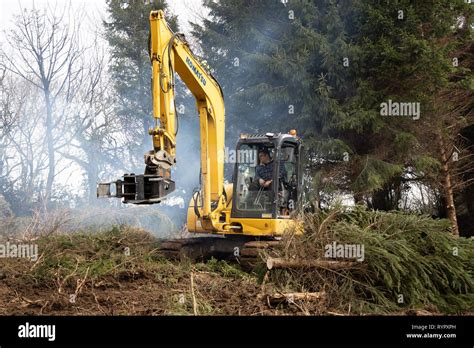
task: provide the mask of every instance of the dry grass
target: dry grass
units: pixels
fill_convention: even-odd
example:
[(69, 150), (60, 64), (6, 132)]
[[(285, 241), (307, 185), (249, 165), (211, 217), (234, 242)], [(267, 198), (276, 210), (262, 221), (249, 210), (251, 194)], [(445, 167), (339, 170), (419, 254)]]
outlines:
[(270, 310), (263, 308), (255, 295), (259, 289), (257, 278), (244, 272), (236, 265), (231, 265), (223, 261), (212, 260), (206, 263), (172, 262), (161, 257), (157, 251), (159, 240), (143, 230), (126, 226), (117, 226), (99, 233), (82, 232), (49, 234), (37, 237), (33, 242), (38, 244), (39, 257), (36, 262), (24, 259), (0, 259), (0, 270), (6, 276), (0, 282), (0, 308), (0, 314), (97, 315), (239, 315), (271, 314)]

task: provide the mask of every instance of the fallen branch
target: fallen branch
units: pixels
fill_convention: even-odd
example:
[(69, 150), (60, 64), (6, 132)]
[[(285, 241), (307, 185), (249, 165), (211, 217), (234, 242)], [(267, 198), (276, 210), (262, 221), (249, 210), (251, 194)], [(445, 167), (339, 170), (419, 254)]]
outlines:
[(191, 291), (193, 303), (193, 312), (196, 317), (197, 314), (197, 305), (194, 290), (194, 273), (195, 272), (191, 271), (190, 279), (191, 285)]
[(258, 298), (265, 301), (270, 304), (275, 304), (285, 302), (292, 304), (298, 301), (310, 301), (321, 300), (325, 298), (326, 294), (323, 290), (323, 292), (305, 292), (297, 293), (299, 292), (291, 293), (284, 293), (266, 294), (262, 294), (258, 295)]
[(78, 295), (85, 283), (87, 279), (90, 267), (88, 267), (85, 274), (84, 278), (81, 280), (82, 279), (77, 279), (76, 284), (77, 284), (76, 289), (74, 294), (74, 298), (77, 298)]
[(60, 272), (59, 268), (58, 271), (56, 273), (57, 282), (58, 286), (58, 291), (57, 289), (58, 294), (63, 294), (63, 286), (65, 286), (67, 281), (73, 276), (76, 275), (79, 265), (79, 260), (80, 259), (76, 258), (76, 264), (75, 268), (71, 273), (66, 276), (61, 280), (60, 276)]
[(334, 270), (355, 267), (361, 263), (349, 261), (341, 261), (319, 260), (290, 260), (282, 258), (275, 258), (269, 257), (266, 262), (267, 267), (269, 270), (273, 269), (282, 268), (322, 268)]

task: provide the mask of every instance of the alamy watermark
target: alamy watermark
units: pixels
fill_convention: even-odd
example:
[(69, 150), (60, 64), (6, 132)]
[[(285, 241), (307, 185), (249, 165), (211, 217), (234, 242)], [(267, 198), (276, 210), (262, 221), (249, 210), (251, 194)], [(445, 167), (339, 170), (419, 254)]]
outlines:
[(4, 244), (0, 244), (0, 258), (27, 258), (33, 261), (37, 261), (38, 257), (38, 244), (16, 244), (7, 242)]
[(220, 163), (231, 163), (248, 164), (254, 167), (258, 164), (258, 154), (257, 150), (251, 149), (242, 149), (236, 150), (225, 147), (224, 151), (220, 150), (218, 154)]
[(55, 341), (56, 325), (52, 324), (45, 325), (31, 324), (27, 321), (24, 325), (19, 325), (18, 330), (18, 338), (46, 338), (50, 341)]
[(341, 244), (334, 242), (325, 246), (325, 258), (335, 258), (354, 259), (360, 262), (364, 261), (365, 257), (364, 246), (363, 244)]
[(388, 102), (384, 102), (380, 104), (380, 116), (403, 116), (410, 117), (414, 120), (419, 120), (421, 112), (420, 107), (420, 102), (399, 102), (393, 101), (389, 98)]

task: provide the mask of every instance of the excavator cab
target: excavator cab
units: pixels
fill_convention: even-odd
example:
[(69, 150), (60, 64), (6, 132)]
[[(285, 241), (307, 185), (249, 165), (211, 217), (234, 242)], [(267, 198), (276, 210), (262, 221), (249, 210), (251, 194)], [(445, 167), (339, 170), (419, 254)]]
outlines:
[(264, 135), (242, 135), (237, 145), (238, 160), (234, 170), (233, 200), (231, 218), (277, 219), (293, 217), (300, 210), (302, 191), (302, 171), (300, 159), (302, 148), (300, 139), (290, 134), (280, 134), (268, 133)]

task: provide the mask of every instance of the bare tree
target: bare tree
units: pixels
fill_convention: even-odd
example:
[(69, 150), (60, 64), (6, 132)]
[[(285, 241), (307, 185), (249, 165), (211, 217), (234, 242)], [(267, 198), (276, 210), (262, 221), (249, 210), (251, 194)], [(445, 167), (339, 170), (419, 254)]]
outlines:
[(2, 65), (4, 69), (19, 76), (42, 92), (45, 110), (44, 124), (45, 128), (45, 140), (47, 147), (47, 156), (48, 170), (45, 191), (45, 201), (50, 204), (53, 184), (56, 173), (56, 152), (67, 144), (67, 140), (58, 145), (58, 139), (64, 140), (64, 134), (61, 130), (61, 125), (65, 125), (65, 110), (64, 105), (73, 101), (84, 76), (84, 71), (81, 58), (86, 49), (79, 44), (79, 22), (74, 20), (71, 14), (71, 6), (67, 5), (63, 9), (51, 8), (40, 11), (22, 9), (21, 15), (16, 16), (15, 26), (6, 36), (11, 52), (2, 51)]
[(0, 135), (0, 155), (1, 161), (0, 178), (4, 195), (10, 196), (10, 201), (15, 196), (16, 210), (28, 210), (31, 200), (39, 194), (39, 189), (42, 185), (43, 172), (47, 169), (47, 155), (41, 119), (44, 112), (44, 106), (36, 102), (41, 95), (38, 89), (26, 81), (15, 76), (5, 76), (1, 81), (2, 107), (0, 119), (1, 128)]
[(2, 69), (0, 72), (0, 179), (8, 177), (10, 172), (7, 165), (8, 163), (7, 150), (9, 146), (9, 139), (8, 135), (17, 122), (18, 112), (13, 111), (13, 96), (16, 91), (13, 91), (12, 84), (8, 85), (8, 78), (6, 74), (6, 70)]
[(107, 61), (104, 52), (96, 38), (94, 49), (90, 51), (87, 67), (87, 74), (83, 81), (76, 102), (81, 106), (71, 110), (72, 116), (70, 126), (72, 140), (64, 150), (59, 152), (62, 156), (73, 161), (83, 169), (86, 177), (87, 197), (90, 204), (96, 202), (96, 184), (101, 173), (108, 168), (108, 173), (119, 166), (123, 162), (120, 158), (120, 150), (125, 147), (125, 143), (119, 117), (115, 114), (115, 97), (106, 72)]

